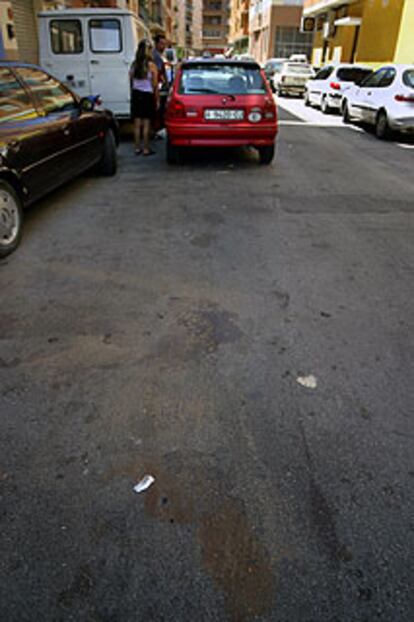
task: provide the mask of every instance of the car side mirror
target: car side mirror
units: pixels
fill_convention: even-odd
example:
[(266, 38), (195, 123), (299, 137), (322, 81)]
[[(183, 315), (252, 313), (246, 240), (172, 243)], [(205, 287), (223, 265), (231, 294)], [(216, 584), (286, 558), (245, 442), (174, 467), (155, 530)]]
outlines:
[(102, 101), (99, 95), (95, 96), (92, 96), (82, 97), (80, 101), (80, 110), (83, 112), (92, 112), (95, 108), (97, 106), (101, 105)]
[(90, 97), (82, 97), (80, 101), (80, 110), (83, 112), (91, 112), (94, 110), (95, 104), (94, 98)]

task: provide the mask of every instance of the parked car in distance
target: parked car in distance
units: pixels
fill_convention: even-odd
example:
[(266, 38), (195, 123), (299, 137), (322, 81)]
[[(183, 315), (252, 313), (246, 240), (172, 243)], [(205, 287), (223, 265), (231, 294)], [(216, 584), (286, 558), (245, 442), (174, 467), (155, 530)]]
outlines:
[(309, 62), (307, 57), (306, 54), (292, 54), (289, 58), (288, 60), (292, 62), (296, 62), (308, 64)]
[(342, 109), (342, 100), (346, 92), (355, 84), (359, 84), (368, 76), (372, 73), (372, 69), (361, 65), (345, 64), (331, 65), (322, 68), (307, 84), (304, 95), (305, 105), (319, 106), (325, 115), (334, 110), (339, 111)]
[(80, 98), (60, 82), (36, 66), (14, 62), (0, 62), (0, 257), (6, 256), (18, 246), (22, 234), (23, 208), (55, 188), (94, 166), (104, 175), (115, 175), (117, 165), (118, 126), (110, 112), (96, 109), (96, 97)]
[(265, 75), (269, 82), (269, 85), (274, 93), (274, 89), (273, 78), (276, 73), (280, 73), (282, 69), (283, 65), (287, 60), (286, 58), (272, 58), (267, 60), (263, 67)]
[(288, 61), (283, 64), (281, 72), (274, 74), (273, 81), (274, 91), (279, 95), (292, 94), (301, 96), (305, 90), (307, 81), (314, 76), (314, 72), (312, 66), (308, 64), (300, 62), (294, 62)]
[(167, 140), (167, 161), (174, 164), (179, 160), (181, 150), (186, 147), (221, 147), (254, 146), (258, 151), (261, 163), (269, 164), (274, 157), (277, 128), (277, 116), (275, 103), (263, 71), (256, 62), (247, 61), (205, 59), (184, 62), (178, 71), (167, 103), (166, 116)]
[(362, 83), (347, 92), (344, 98), (342, 111), (344, 121), (349, 122), (353, 120), (363, 122), (374, 126), (377, 138), (384, 139), (390, 137), (393, 131), (405, 133), (414, 133), (414, 65), (401, 65), (391, 64), (383, 67), (374, 72)]

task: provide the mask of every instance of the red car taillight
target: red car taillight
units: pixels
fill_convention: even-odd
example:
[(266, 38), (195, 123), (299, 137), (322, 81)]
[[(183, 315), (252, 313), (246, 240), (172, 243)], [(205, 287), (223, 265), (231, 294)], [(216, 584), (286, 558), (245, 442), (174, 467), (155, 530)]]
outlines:
[(264, 118), (267, 119), (275, 119), (276, 117), (276, 107), (273, 98), (267, 98), (265, 99), (264, 108)]
[(408, 95), (398, 94), (393, 98), (398, 102), (407, 102), (414, 103), (414, 94), (412, 95)]
[(332, 82), (331, 81), (330, 86), (333, 90), (340, 90), (341, 88), (340, 84), (336, 82)]
[(168, 107), (168, 116), (172, 118), (185, 118), (185, 106), (183, 102), (177, 99), (172, 99)]

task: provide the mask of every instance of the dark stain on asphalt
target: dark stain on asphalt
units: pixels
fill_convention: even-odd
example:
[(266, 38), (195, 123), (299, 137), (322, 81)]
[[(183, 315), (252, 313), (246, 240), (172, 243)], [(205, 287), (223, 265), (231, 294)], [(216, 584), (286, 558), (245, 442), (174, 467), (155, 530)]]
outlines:
[(198, 247), (203, 248), (208, 248), (217, 238), (217, 236), (213, 234), (205, 233), (198, 236), (196, 236), (191, 240), (191, 244)]
[(280, 308), (283, 309), (287, 309), (289, 305), (290, 301), (290, 296), (288, 292), (280, 290), (273, 290), (273, 292), (272, 292), (276, 299)]
[(213, 580), (216, 586), (224, 595), (227, 618), (233, 622), (248, 622), (266, 614), (271, 610), (274, 597), (274, 578), (270, 558), (265, 548), (256, 535), (247, 515), (244, 504), (241, 500), (229, 495), (223, 474), (217, 472), (213, 464), (205, 464), (205, 458), (195, 453), (188, 455), (186, 461), (178, 451), (165, 456), (161, 465), (154, 463), (154, 456), (142, 463), (136, 461), (111, 470), (109, 479), (122, 475), (128, 475), (135, 479), (143, 472), (151, 473), (155, 478), (155, 484), (145, 492), (144, 500), (146, 513), (157, 520), (174, 525), (194, 525), (196, 537), (200, 548), (203, 568)]
[(203, 217), (205, 221), (209, 224), (213, 226), (217, 226), (225, 223), (225, 218), (220, 213), (216, 212), (207, 212)]
[(88, 598), (93, 587), (93, 581), (91, 572), (89, 567), (85, 564), (80, 567), (72, 582), (69, 587), (61, 592), (58, 597), (58, 604), (66, 608), (71, 607), (76, 599), (86, 599)]
[(342, 548), (338, 540), (334, 516), (332, 509), (326, 498), (312, 476), (309, 483), (309, 493), (311, 514), (310, 514), (314, 527), (330, 558), (335, 563), (341, 560), (341, 554)]
[(227, 612), (231, 620), (235, 622), (247, 621), (266, 614), (272, 606), (273, 598), (273, 580), (271, 564), (260, 542), (252, 533), (245, 514), (234, 500), (227, 498), (214, 514), (207, 515), (203, 517), (197, 533), (203, 554), (203, 563), (205, 568), (220, 589), (224, 591)]
[(300, 421), (300, 429), (303, 441), (305, 455), (308, 463), (309, 471), (309, 494), (310, 516), (314, 529), (325, 551), (330, 562), (336, 567), (339, 562), (350, 561), (352, 554), (345, 546), (340, 543), (338, 538), (334, 511), (317, 482), (315, 476), (315, 471), (304, 428), (302, 421)]
[(203, 351), (209, 353), (215, 352), (221, 344), (226, 344), (235, 342), (242, 336), (242, 332), (238, 327), (235, 321), (237, 316), (224, 310), (218, 308), (212, 305), (189, 311), (181, 315), (178, 319), (178, 324), (185, 328), (194, 349)]

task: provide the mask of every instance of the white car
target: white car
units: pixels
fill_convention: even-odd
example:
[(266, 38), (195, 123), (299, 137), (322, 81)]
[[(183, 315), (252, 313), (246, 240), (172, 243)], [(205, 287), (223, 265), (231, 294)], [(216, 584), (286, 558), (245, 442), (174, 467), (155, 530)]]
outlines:
[(310, 78), (314, 76), (314, 71), (311, 65), (299, 62), (294, 62), (288, 61), (283, 64), (282, 69), (279, 73), (275, 73), (272, 78), (273, 82), (274, 91), (279, 95), (291, 94), (302, 95), (306, 89), (306, 84)]
[(362, 82), (368, 76), (372, 73), (372, 69), (360, 65), (344, 64), (333, 65), (331, 64), (321, 69), (314, 78), (308, 81), (304, 95), (305, 105), (319, 106), (325, 115), (334, 110), (339, 111), (342, 109), (342, 101), (345, 94), (351, 87)]
[(352, 89), (346, 94), (343, 104), (343, 118), (346, 123), (354, 120), (367, 123), (375, 126), (376, 137), (383, 139), (388, 138), (393, 130), (408, 133), (414, 133), (414, 65), (398, 65), (394, 64), (382, 67), (373, 73), (359, 86)]

